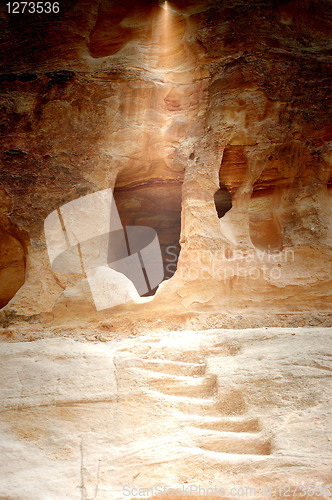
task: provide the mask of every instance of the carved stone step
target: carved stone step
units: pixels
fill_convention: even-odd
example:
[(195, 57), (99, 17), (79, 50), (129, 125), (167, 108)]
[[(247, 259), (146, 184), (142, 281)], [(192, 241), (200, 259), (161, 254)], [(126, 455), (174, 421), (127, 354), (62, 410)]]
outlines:
[(215, 417), (203, 415), (178, 412), (176, 412), (176, 416), (182, 421), (188, 423), (188, 425), (202, 429), (223, 431), (230, 432), (261, 432), (261, 425), (259, 419), (253, 417), (239, 416), (219, 417)]
[(207, 431), (195, 428), (191, 428), (190, 431), (194, 438), (195, 443), (200, 447), (211, 451), (225, 453), (259, 455), (271, 455), (271, 440), (258, 433), (244, 433), (213, 431)]
[(142, 377), (147, 377), (146, 382), (148, 386), (164, 394), (192, 397), (210, 397), (216, 394), (217, 388), (217, 377), (212, 374), (202, 377), (177, 376), (145, 370), (138, 369)]
[(190, 397), (181, 396), (177, 395), (172, 395), (166, 394), (160, 391), (149, 389), (143, 389), (145, 395), (149, 397), (154, 399), (160, 405), (164, 405), (170, 409), (168, 410), (177, 410), (183, 412), (192, 413), (206, 415), (216, 416), (220, 415), (220, 411), (218, 408), (218, 401), (214, 399), (210, 398)]
[(195, 376), (201, 376), (205, 374), (206, 368), (206, 363), (194, 363), (186, 362), (174, 361), (163, 359), (155, 359), (133, 358), (125, 360), (124, 358), (122, 361), (122, 366), (132, 367), (136, 367), (152, 371), (164, 373), (172, 375)]

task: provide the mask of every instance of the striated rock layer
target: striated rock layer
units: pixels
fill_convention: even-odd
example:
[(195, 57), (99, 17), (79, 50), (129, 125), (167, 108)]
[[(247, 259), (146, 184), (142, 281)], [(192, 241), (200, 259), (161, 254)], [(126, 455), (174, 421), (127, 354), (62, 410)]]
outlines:
[[(0, 64), (1, 148), (0, 193), (1, 217), (0, 304), (5, 325), (16, 317), (51, 322), (105, 318), (135, 322), (140, 318), (156, 321), (158, 317), (173, 318), (175, 327), (185, 315), (203, 313), (216, 317), (220, 314), (289, 314), (326, 321), (331, 312), (332, 172), (330, 157), (331, 123), (328, 109), (330, 60), (328, 56), (330, 21), (329, 2), (303, 1), (244, 3), (237, 0), (218, 2), (181, 0), (161, 3), (150, 1), (81, 1), (61, 3), (60, 14), (10, 16), (3, 5), (0, 17)], [(158, 232), (166, 278), (151, 301), (134, 301), (97, 313), (83, 272), (62, 273), (51, 268), (45, 243), (44, 220), (53, 211), (71, 201), (106, 188), (113, 189), (122, 224), (150, 226)]]

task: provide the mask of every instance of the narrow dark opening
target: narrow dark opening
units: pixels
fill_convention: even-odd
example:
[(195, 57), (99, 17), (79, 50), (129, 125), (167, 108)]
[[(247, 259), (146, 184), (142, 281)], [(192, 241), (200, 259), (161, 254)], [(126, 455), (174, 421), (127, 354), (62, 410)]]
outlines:
[[(164, 280), (168, 279), (175, 273), (177, 266), (177, 262), (180, 251), (181, 211), (181, 191), (182, 181), (175, 180), (167, 181), (149, 179), (135, 183), (128, 183), (124, 176), (119, 175), (114, 190), (114, 197), (115, 201), (123, 227), (132, 226), (136, 227), (141, 226), (154, 229), (158, 237), (161, 251), (164, 271)], [(155, 286), (142, 296), (154, 295), (158, 287)], [(143, 260), (141, 260), (142, 268), (145, 278), (146, 276), (146, 270)]]
[(327, 185), (327, 189), (330, 191), (328, 191), (331, 195), (332, 189), (332, 177), (331, 177), (328, 182)]
[(218, 218), (222, 218), (232, 207), (232, 199), (230, 194), (226, 187), (226, 186), (221, 183), (219, 188), (216, 192), (214, 196), (214, 200), (216, 209), (218, 216)]
[(22, 245), (15, 237), (0, 228), (0, 308), (4, 307), (15, 295), (24, 283), (25, 279), (25, 253)]

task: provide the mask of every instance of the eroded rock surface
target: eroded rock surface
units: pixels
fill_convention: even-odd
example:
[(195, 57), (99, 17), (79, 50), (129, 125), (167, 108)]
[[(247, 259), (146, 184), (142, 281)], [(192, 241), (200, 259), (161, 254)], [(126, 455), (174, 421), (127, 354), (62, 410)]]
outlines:
[[(154, 314), (213, 312), (288, 312), (329, 314), (331, 310), (331, 205), (330, 120), (328, 108), (330, 62), (328, 55), (330, 20), (329, 2), (303, 1), (246, 3), (235, 1), (217, 2), (182, 0), (160, 4), (148, 1), (94, 2), (61, 2), (60, 14), (47, 16), (8, 16), (5, 5), (1, 7), (0, 77), (1, 81), (1, 207), (0, 230), (8, 234), (1, 247), (15, 238), (23, 249), (26, 263), (25, 282), (21, 289), (23, 256), (16, 262), (15, 249), (8, 243), (5, 250), (15, 264), (15, 277), (11, 266), (10, 284), (0, 305), (10, 300), (1, 315), (8, 321), (16, 315), (65, 322), (73, 318), (93, 318), (96, 311), (90, 294), (70, 302), (66, 289), (83, 288), (84, 273), (61, 273), (51, 269), (46, 249), (43, 224), (46, 217), (65, 203), (107, 188), (113, 188), (124, 224), (147, 225), (158, 230), (166, 279), (147, 308)], [(216, 208), (214, 194), (221, 188), (232, 197)], [(132, 308), (124, 307), (123, 317), (140, 310), (133, 302)], [(277, 251), (283, 252), (281, 259), (271, 261)]]
[[(98, 500), (132, 498), (138, 496), (127, 492), (160, 485), (164, 488), (213, 487), (224, 488), (224, 498), (232, 498), (231, 487), (253, 488), (252, 498), (278, 498), (278, 485), (313, 485), (332, 486), (331, 368), (331, 329), (294, 329), (266, 328), (253, 330), (209, 330), (202, 332), (184, 331), (117, 338), (103, 343), (81, 342), (63, 338), (16, 343), (1, 342), (1, 377), (3, 381), (0, 389), (1, 449), (0, 496), (28, 500), (94, 498)], [(310, 494), (307, 498), (329, 498), (327, 490)], [(262, 495), (262, 488), (271, 490), (271, 495)], [(198, 498), (218, 498), (210, 494)], [(144, 496), (153, 497), (151, 491)]]

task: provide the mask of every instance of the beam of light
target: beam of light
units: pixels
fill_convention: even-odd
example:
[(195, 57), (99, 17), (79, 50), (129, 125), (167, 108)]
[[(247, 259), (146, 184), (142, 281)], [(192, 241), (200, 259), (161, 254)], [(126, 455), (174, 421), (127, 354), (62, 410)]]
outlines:
[(164, 12), (162, 15), (161, 24), (162, 22), (161, 31), (160, 43), (161, 57), (161, 61), (163, 61), (161, 65), (162, 66), (164, 66), (167, 61), (167, 53), (169, 48), (170, 26), (170, 19), (169, 12), (167, 4), (167, 1), (163, 3)]

